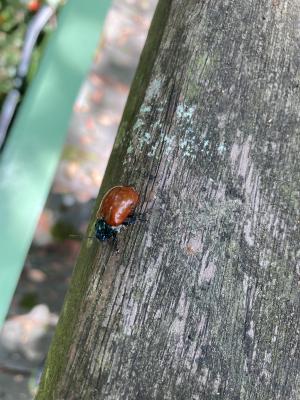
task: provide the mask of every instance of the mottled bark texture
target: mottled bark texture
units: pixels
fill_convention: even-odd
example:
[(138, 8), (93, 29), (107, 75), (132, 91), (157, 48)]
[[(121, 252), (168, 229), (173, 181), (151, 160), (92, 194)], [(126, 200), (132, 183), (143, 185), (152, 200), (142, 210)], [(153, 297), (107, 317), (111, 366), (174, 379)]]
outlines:
[[(119, 235), (119, 253), (108, 243), (99, 243), (91, 239), (86, 240), (82, 249), (49, 356), (38, 400), (120, 399), (245, 400), (300, 400), (299, 330), (300, 290), (300, 231), (299, 227), (300, 151), (299, 121), (300, 99), (300, 4), (298, 0), (161, 0), (147, 42), (114, 147), (98, 202), (109, 187), (120, 184), (133, 184), (141, 193), (139, 212), (145, 214), (148, 221), (135, 223)], [(93, 220), (88, 233), (93, 232)]]

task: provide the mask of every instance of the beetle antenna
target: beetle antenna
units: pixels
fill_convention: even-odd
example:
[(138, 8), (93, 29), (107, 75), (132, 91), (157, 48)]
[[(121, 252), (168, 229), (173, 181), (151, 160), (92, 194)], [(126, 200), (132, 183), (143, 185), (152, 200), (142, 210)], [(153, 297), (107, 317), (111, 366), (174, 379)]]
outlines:
[(67, 236), (70, 236), (68, 237), (75, 238), (80, 238), (82, 240), (86, 238), (92, 238), (93, 240), (94, 236), (86, 236), (75, 234), (71, 234)]

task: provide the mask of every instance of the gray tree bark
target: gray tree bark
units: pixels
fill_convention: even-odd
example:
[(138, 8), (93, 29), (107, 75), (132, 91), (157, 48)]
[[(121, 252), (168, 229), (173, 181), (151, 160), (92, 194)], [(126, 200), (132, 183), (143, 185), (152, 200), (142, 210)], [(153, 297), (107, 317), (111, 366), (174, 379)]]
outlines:
[[(129, 227), (119, 235), (119, 254), (110, 244), (88, 239), (84, 242), (51, 349), (37, 400), (104, 399), (108, 400), (157, 399), (300, 400), (299, 330), (300, 252), (299, 198), (300, 184), (299, 88), (300, 80), (300, 3), (296, 0), (160, 0), (129, 98), (98, 201), (110, 186), (132, 184), (142, 193), (139, 210), (148, 220)], [(89, 235), (93, 234), (94, 214), (89, 229)]]

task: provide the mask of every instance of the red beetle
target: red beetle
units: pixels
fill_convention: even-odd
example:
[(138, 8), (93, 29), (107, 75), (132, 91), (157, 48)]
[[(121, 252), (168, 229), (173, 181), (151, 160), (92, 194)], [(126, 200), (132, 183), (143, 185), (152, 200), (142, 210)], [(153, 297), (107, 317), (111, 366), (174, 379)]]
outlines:
[(107, 240), (112, 237), (115, 238), (118, 231), (119, 231), (121, 226), (126, 226), (134, 223), (136, 219), (134, 212), (139, 200), (139, 194), (132, 186), (116, 186), (109, 190), (104, 196), (97, 213), (97, 220), (95, 226), (95, 237), (101, 241)]

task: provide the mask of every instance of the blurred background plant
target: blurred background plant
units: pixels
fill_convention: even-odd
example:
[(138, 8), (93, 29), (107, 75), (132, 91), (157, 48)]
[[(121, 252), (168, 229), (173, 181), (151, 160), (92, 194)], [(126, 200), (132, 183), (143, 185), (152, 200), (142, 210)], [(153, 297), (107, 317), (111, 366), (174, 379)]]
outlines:
[[(69, 284), (73, 267), (80, 248), (80, 241), (70, 240), (70, 233), (79, 233), (84, 235), (94, 202), (99, 190), (129, 90), (157, 1), (158, 0), (114, 0), (106, 21), (103, 34), (95, 53), (94, 62), (75, 102), (66, 142), (48, 200), (41, 214), (32, 245), (27, 257), (6, 321), (0, 334), (0, 400), (32, 400), (37, 382), (58, 317), (65, 293)], [(0, 0), (0, 110), (4, 97), (13, 86), (25, 34), (29, 24), (44, 4), (54, 7), (60, 6), (65, 2), (58, 0), (39, 1), (35, 0)], [(56, 26), (53, 18), (45, 27), (34, 51), (29, 73), (25, 81), (30, 82), (36, 70), (48, 37)]]
[[(14, 79), (21, 56), (22, 48), (25, 35), (28, 24), (33, 17), (43, 4), (47, 4), (54, 8), (63, 4), (63, 0), (0, 0), (0, 109), (7, 94), (12, 88), (14, 84)], [(34, 51), (32, 57), (29, 72), (26, 78), (27, 82), (31, 80), (37, 68), (39, 60), (43, 50), (47, 37), (54, 28), (53, 21), (46, 25)]]

